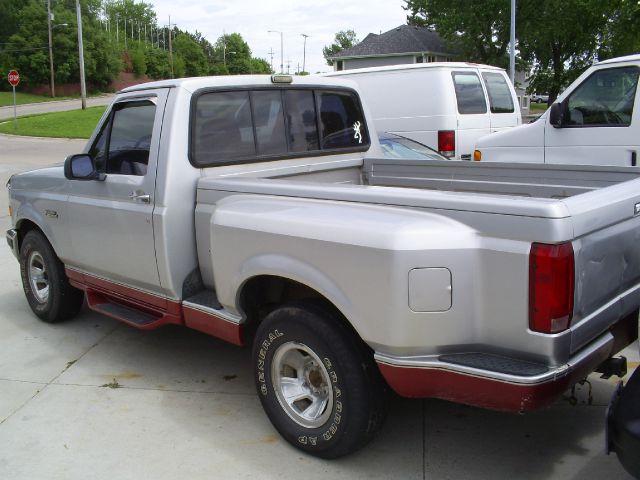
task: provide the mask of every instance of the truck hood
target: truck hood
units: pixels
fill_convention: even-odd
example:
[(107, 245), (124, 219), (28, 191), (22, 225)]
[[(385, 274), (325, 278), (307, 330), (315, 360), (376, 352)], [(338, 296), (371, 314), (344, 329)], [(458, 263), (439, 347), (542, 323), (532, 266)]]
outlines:
[(544, 134), (544, 130), (546, 122), (546, 113), (533, 122), (525, 124), (506, 130), (493, 133), (480, 137), (476, 142), (476, 149), (480, 149), (488, 147), (538, 147), (542, 145)]
[(38, 191), (57, 189), (67, 182), (64, 173), (63, 164), (55, 166), (34, 170), (24, 172), (12, 175), (9, 180), (8, 184), (12, 190), (40, 190)]

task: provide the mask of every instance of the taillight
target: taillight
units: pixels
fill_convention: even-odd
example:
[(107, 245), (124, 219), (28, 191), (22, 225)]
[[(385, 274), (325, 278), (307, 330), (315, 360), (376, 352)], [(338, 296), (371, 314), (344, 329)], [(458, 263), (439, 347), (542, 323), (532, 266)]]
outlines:
[(532, 244), (530, 253), (529, 270), (529, 325), (531, 330), (543, 333), (558, 333), (568, 328), (572, 317), (574, 289), (574, 254), (572, 244), (569, 242), (556, 245), (537, 243)]
[(455, 157), (455, 131), (449, 130), (444, 131), (440, 130), (442, 131), (438, 131), (438, 150), (440, 154), (446, 157)]

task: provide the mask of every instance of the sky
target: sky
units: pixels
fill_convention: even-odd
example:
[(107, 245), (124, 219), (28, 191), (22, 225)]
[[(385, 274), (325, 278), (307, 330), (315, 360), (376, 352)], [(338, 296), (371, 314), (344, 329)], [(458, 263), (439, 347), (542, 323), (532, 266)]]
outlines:
[(303, 33), (309, 36), (306, 42), (306, 70), (313, 73), (333, 70), (326, 63), (322, 54), (323, 47), (332, 44), (337, 31), (353, 29), (359, 41), (370, 33), (381, 33), (406, 23), (407, 12), (402, 8), (406, 3), (401, 0), (210, 0), (146, 0), (153, 5), (160, 25), (168, 24), (169, 20), (179, 28), (191, 32), (200, 31), (212, 44), (224, 33), (240, 33), (251, 49), (253, 56), (272, 62), (269, 52), (273, 50), (273, 67), (276, 72), (280, 71), (281, 50), (279, 33), (268, 33), (269, 29), (282, 33), (285, 73), (289, 62), (291, 74), (303, 68)]

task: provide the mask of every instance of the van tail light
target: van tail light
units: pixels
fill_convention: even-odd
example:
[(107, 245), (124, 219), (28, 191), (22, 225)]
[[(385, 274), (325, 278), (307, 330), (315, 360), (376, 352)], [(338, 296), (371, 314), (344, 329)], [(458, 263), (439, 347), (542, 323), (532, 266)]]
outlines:
[(538, 243), (532, 243), (529, 262), (529, 325), (531, 330), (543, 333), (557, 333), (568, 329), (572, 318), (575, 277), (574, 279), (574, 254), (572, 244), (569, 242), (555, 245)]
[(455, 157), (455, 131), (451, 130), (439, 130), (438, 133), (438, 150), (440, 154), (446, 157)]

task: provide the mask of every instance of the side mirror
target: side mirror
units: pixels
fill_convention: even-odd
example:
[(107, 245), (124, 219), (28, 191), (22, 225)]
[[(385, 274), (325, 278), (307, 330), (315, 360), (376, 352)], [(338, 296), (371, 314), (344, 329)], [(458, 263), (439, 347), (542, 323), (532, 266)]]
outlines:
[(106, 175), (97, 171), (92, 158), (86, 154), (77, 154), (75, 155), (71, 155), (66, 158), (64, 165), (64, 173), (66, 178), (70, 180), (92, 180), (105, 181)]
[(560, 103), (554, 103), (551, 107), (549, 113), (549, 123), (555, 128), (561, 128), (564, 123), (564, 110), (565, 110), (563, 101)]

